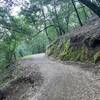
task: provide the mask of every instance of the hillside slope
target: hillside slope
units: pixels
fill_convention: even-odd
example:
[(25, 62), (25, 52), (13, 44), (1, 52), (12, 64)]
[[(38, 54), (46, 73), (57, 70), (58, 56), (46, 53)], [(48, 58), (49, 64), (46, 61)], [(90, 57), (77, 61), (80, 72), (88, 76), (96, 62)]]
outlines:
[(74, 61), (89, 62), (96, 63), (100, 61), (100, 18), (94, 17), (92, 18), (91, 18), (89, 22), (85, 25), (82, 27), (76, 28), (78, 29), (73, 30), (69, 33), (68, 33), (64, 36), (60, 37), (49, 46), (47, 50), (47, 54), (50, 56), (51, 55), (56, 58), (61, 60), (68, 61)]

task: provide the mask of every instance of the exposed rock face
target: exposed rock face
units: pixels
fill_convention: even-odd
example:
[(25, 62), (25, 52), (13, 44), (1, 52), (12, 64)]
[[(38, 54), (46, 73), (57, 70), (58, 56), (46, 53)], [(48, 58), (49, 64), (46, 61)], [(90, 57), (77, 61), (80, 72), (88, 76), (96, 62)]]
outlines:
[(60, 41), (59, 39), (55, 41), (52, 45), (51, 44), (49, 48), (48, 46), (47, 54), (50, 55), (51, 55), (62, 60), (68, 61), (66, 60), (76, 61), (87, 62), (98, 63), (96, 62), (100, 61), (100, 22), (99, 24), (100, 20), (99, 18), (96, 18), (96, 20), (92, 20), (94, 21), (90, 24), (92, 25), (88, 24), (87, 24), (82, 27), (79, 27), (81, 28), (75, 30), (70, 33), (68, 33), (72, 35), (68, 35), (60, 38)]

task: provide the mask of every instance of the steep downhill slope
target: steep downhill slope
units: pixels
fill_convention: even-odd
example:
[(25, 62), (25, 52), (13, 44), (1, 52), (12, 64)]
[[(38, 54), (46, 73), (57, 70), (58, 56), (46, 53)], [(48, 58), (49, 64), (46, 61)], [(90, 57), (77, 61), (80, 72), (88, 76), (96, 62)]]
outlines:
[(65, 36), (61, 37), (55, 41), (48, 47), (47, 52), (48, 55), (52, 55), (52, 56), (61, 60), (68, 61), (68, 60), (73, 61), (89, 62), (96, 63), (100, 61), (100, 19), (96, 17), (93, 17), (87, 24), (82, 27), (76, 29), (72, 31)]

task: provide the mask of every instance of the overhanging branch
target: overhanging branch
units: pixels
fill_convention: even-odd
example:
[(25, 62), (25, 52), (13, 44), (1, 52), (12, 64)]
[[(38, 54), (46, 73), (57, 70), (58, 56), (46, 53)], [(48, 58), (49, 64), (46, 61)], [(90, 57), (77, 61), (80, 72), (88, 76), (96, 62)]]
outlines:
[(34, 37), (38, 35), (46, 29), (50, 27), (59, 27), (54, 25), (50, 25), (46, 27), (38, 32), (34, 35), (31, 37)]

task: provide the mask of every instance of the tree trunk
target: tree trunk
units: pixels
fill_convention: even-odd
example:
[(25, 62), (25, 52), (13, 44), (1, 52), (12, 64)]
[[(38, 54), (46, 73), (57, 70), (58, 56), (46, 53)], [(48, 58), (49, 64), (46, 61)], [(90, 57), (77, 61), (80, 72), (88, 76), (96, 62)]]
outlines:
[(44, 19), (44, 26), (46, 29), (45, 28), (46, 35), (50, 44), (51, 41), (51, 38), (49, 37), (47, 28), (45, 27), (47, 27), (45, 15), (44, 10), (42, 8), (42, 12)]
[(59, 21), (59, 18), (57, 13), (56, 2), (54, 0), (54, 11), (56, 19), (56, 21), (58, 25), (57, 26), (59, 30), (59, 34), (60, 32), (59, 36), (60, 36), (64, 34), (65, 34), (65, 30), (64, 29), (63, 30)]
[(100, 17), (100, 7), (99, 7), (93, 3), (89, 0), (77, 0), (79, 1), (91, 9), (94, 13)]
[(50, 44), (51, 40), (51, 39), (48, 34), (48, 29), (45, 27), (47, 27), (46, 18), (44, 11), (42, 7), (43, 3), (42, 5), (42, 2), (40, 2), (41, 4), (41, 9), (44, 21), (44, 27), (46, 28), (45, 31), (46, 35)]
[(83, 26), (82, 22), (79, 15), (78, 11), (75, 4), (74, 0), (71, 0), (74, 7), (75, 11), (77, 15), (78, 20), (80, 25)]

